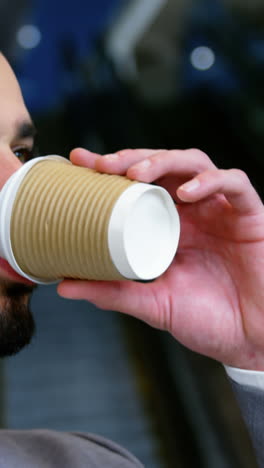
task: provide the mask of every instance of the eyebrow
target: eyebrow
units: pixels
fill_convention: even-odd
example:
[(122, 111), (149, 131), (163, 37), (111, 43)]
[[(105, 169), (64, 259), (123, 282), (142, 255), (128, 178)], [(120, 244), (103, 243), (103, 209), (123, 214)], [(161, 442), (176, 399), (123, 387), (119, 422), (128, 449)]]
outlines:
[(35, 137), (37, 133), (36, 129), (34, 125), (31, 121), (24, 121), (26, 122), (19, 123), (17, 126), (16, 132), (15, 139), (19, 140), (20, 139), (33, 138)]

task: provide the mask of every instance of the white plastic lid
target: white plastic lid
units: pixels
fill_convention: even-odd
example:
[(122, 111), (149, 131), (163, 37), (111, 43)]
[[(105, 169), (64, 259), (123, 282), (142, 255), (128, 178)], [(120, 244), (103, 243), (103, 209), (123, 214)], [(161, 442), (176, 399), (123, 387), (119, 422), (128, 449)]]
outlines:
[(108, 231), (108, 241), (110, 253), (113, 261), (120, 274), (129, 279), (148, 280), (156, 278), (166, 271), (175, 256), (179, 240), (180, 230), (180, 225), (179, 216), (175, 204), (167, 191), (163, 188), (142, 183), (138, 183), (131, 186), (123, 192), (117, 201), (111, 214)]
[(26, 163), (9, 178), (3, 187), (0, 193), (0, 256), (8, 261), (11, 267), (20, 275), (30, 280), (40, 284), (48, 284), (56, 282), (58, 280), (44, 280), (27, 274), (20, 268), (14, 256), (11, 243), (10, 228), (13, 205), (15, 201), (18, 190), (24, 178), (33, 166), (42, 161), (49, 159), (62, 160), (66, 163), (72, 163), (67, 159), (57, 155), (50, 155), (47, 156), (35, 158)]

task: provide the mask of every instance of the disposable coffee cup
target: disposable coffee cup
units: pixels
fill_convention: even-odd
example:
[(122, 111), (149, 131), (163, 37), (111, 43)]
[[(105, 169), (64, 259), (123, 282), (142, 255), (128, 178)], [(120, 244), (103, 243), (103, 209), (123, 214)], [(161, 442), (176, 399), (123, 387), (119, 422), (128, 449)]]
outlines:
[(152, 280), (164, 273), (171, 263), (175, 255), (179, 241), (180, 225), (178, 213), (172, 198), (166, 190), (158, 186), (132, 181), (125, 177), (117, 175), (103, 174), (91, 169), (76, 166), (63, 157), (53, 155), (33, 159), (24, 165), (9, 178), (0, 193), (0, 256), (8, 261), (15, 271), (34, 282), (42, 284), (52, 283), (64, 278), (70, 278), (94, 280)]

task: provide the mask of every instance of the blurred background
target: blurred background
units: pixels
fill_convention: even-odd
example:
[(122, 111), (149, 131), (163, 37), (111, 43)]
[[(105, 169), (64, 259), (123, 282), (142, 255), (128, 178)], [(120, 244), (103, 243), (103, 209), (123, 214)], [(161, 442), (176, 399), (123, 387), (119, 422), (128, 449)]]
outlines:
[[(26, 103), (38, 128), (39, 154), (57, 153), (66, 156), (74, 146), (84, 146), (99, 153), (112, 152), (126, 147), (171, 148), (200, 147), (221, 167), (238, 167), (246, 171), (263, 197), (262, 183), (264, 130), (264, 3), (260, 0), (111, 0), (45, 0), (1, 0), (0, 9), (1, 24), (0, 47), (12, 63), (18, 77)], [(84, 302), (65, 301), (57, 297), (54, 286), (39, 287), (33, 297), (32, 306), (37, 324), (37, 334), (31, 345), (17, 356), (3, 362), (1, 427), (16, 428), (48, 427), (54, 429), (96, 432), (118, 442), (134, 453), (148, 468), (223, 468), (247, 468), (256, 466), (248, 437), (228, 381), (220, 364), (188, 351), (169, 336), (128, 317), (122, 317), (112, 311), (102, 311)]]

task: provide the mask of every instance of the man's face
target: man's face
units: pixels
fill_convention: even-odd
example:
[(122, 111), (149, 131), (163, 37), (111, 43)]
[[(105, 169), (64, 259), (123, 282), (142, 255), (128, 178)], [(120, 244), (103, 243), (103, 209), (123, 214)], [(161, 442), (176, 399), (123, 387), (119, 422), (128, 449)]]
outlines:
[[(33, 147), (34, 128), (22, 97), (18, 83), (10, 67), (1, 53), (0, 55), (0, 190), (11, 175), (20, 168), (23, 157), (29, 157)], [(24, 346), (29, 343), (34, 331), (34, 322), (29, 307), (29, 301), (30, 295), (33, 289), (33, 284), (19, 276), (8, 264), (5, 260), (0, 258), (0, 357), (6, 356), (17, 352)]]

